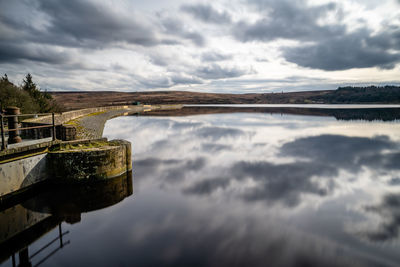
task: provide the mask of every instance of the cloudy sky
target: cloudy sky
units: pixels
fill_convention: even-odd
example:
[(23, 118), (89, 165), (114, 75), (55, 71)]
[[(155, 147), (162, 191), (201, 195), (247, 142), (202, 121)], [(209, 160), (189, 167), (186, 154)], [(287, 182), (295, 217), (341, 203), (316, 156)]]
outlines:
[(106, 1), (74, 0), (22, 0), (18, 1), (0, 0), (0, 74), (7, 73), (11, 81), (19, 84), (28, 71), (43, 90), (103, 90), (126, 91), (161, 90), (183, 90), (213, 92), (232, 92), (236, 93), (331, 89), (344, 85), (367, 85), (400, 84), (400, 0), (220, 0), (216, 1), (160, 0), (110, 0)]

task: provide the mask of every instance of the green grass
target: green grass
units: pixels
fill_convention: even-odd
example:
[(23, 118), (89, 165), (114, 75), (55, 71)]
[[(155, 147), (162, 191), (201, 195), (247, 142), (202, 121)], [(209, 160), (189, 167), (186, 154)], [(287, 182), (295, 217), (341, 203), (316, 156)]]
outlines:
[(108, 111), (102, 111), (100, 112), (91, 113), (89, 114), (82, 117), (87, 117), (100, 115), (105, 113)]

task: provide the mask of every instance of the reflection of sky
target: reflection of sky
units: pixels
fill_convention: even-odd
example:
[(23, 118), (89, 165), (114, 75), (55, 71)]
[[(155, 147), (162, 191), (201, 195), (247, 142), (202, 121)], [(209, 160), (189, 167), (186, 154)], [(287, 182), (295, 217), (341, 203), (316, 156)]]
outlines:
[(400, 123), (345, 122), (323, 117), (289, 116), (258, 114), (222, 114), (184, 117), (120, 117), (107, 122), (104, 133), (109, 139), (122, 138), (132, 142), (134, 167), (134, 195), (113, 207), (83, 215), (81, 223), (71, 226), (71, 241), (77, 243), (51, 261), (55, 264), (73, 264), (79, 255), (81, 264), (154, 266), (163, 265), (265, 266), (266, 261), (270, 266), (390, 266), (400, 262), (399, 248), (400, 212)]

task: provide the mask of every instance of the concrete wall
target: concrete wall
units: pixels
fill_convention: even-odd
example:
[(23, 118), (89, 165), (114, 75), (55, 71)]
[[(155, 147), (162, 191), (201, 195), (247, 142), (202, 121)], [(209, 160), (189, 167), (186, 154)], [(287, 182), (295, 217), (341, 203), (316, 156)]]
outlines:
[(108, 145), (97, 148), (77, 150), (59, 151), (50, 152), (47, 157), (49, 170), (53, 179), (62, 180), (76, 180), (101, 179), (115, 177), (120, 175), (132, 169), (131, 156), (131, 147), (129, 142), (120, 140), (114, 140)]
[[(107, 143), (106, 139), (101, 139), (98, 141), (105, 143), (99, 147), (67, 150), (57, 150), (36, 155), (26, 151), (23, 158), (0, 164), (0, 202), (4, 197), (8, 197), (13, 193), (17, 193), (21, 190), (29, 187), (42, 181), (53, 179), (61, 181), (101, 180), (118, 176), (132, 169), (131, 150), (131, 146), (130, 142), (122, 140), (115, 140)], [(87, 144), (96, 140), (90, 141), (82, 141), (64, 142), (63, 145), (68, 144)], [(60, 142), (52, 146), (61, 146)]]
[[(86, 115), (93, 113), (101, 112), (105, 111), (123, 109), (127, 109), (130, 107), (136, 107), (134, 106), (130, 106), (124, 105), (126, 106), (115, 106), (99, 107), (83, 109), (65, 112), (59, 114), (55, 114), (55, 123), (57, 124), (61, 124), (77, 118)], [(40, 123), (47, 124), (51, 124), (52, 122), (52, 116), (50, 115), (48, 116), (43, 116), (38, 118), (26, 120), (24, 122)]]
[(6, 163), (0, 164), (0, 197), (24, 188), (37, 183), (44, 180), (48, 179), (48, 174), (47, 161), (46, 154), (41, 154), (39, 155), (33, 156), (13, 161)]
[[(56, 134), (57, 139), (65, 141), (76, 140), (76, 134), (77, 132), (75, 127), (71, 125), (62, 125), (65, 123), (72, 120), (89, 114), (108, 111), (113, 110), (122, 110), (132, 108), (136, 108), (139, 106), (129, 106), (119, 106), (97, 107), (71, 111), (58, 114), (55, 114)], [(50, 137), (52, 136), (52, 130), (49, 126), (49, 128), (44, 128), (24, 130), (21, 131), (21, 137), (25, 138), (38, 139)], [(24, 120), (21, 124), (22, 128), (48, 125), (52, 125), (52, 114), (47, 116), (43, 116), (36, 118)]]
[[(24, 139), (34, 139), (34, 140), (52, 137), (52, 128), (50, 127), (45, 127), (47, 128), (42, 128), (23, 130), (19, 131), (21, 132), (20, 136)], [(76, 135), (77, 131), (75, 127), (72, 125), (65, 124), (63, 125), (56, 125), (56, 139), (65, 141), (76, 140)], [(21, 125), (22, 128), (29, 127), (42, 126), (49, 125), (45, 123), (27, 122), (22, 122)]]

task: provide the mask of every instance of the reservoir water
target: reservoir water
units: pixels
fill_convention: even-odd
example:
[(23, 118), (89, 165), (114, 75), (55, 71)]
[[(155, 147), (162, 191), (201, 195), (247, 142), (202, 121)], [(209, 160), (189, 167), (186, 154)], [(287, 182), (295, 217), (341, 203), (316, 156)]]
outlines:
[[(115, 118), (107, 122), (103, 135), (111, 139), (126, 139), (132, 143), (133, 165), (133, 193), (118, 199), (115, 204), (84, 211), (78, 220), (59, 223), (64, 231), (70, 231), (66, 237), (70, 243), (42, 262), (40, 266), (400, 266), (400, 118), (398, 109), (316, 111), (283, 107), (279, 110), (251, 108), (243, 109), (220, 107), (188, 107), (178, 112), (159, 112)], [(37, 251), (59, 234), (59, 229), (55, 228), (30, 244), (29, 251)], [(12, 266), (12, 259), (8, 258), (0, 266)]]

